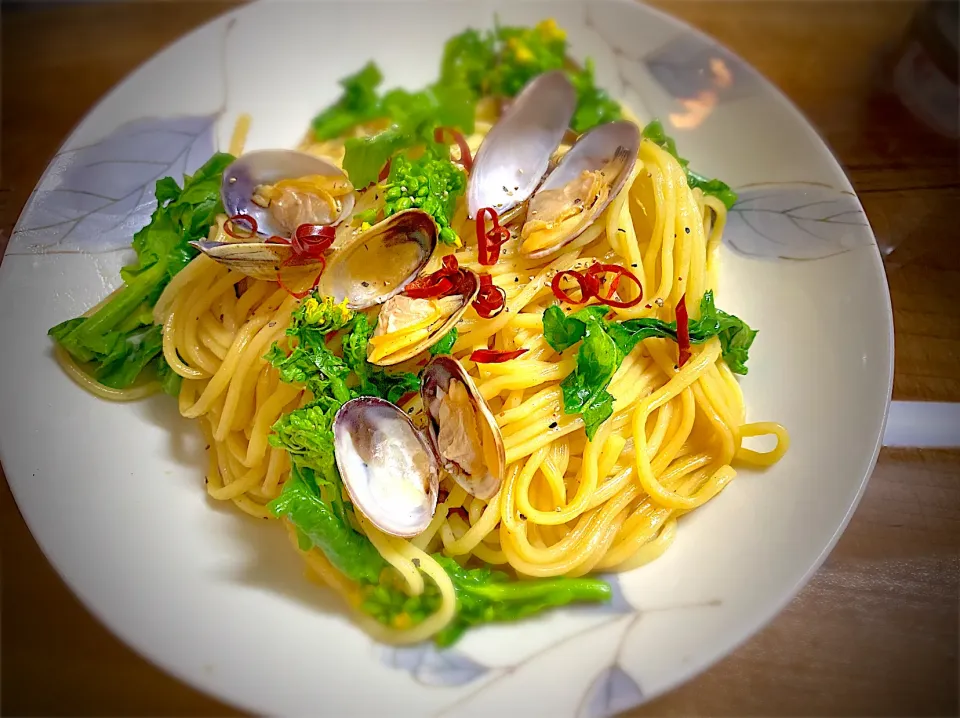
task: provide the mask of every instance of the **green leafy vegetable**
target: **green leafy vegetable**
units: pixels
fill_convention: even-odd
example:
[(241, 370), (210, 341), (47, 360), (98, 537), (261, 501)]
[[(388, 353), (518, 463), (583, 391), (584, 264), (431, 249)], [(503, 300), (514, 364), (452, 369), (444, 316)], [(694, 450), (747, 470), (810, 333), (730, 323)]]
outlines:
[(342, 79), (340, 83), (343, 88), (343, 93), (339, 100), (319, 114), (312, 120), (312, 127), (315, 138), (321, 141), (337, 137), (348, 131), (357, 125), (382, 117), (380, 102), (377, 89), (383, 79), (382, 74), (374, 62), (370, 62), (357, 72)]
[(568, 71), (572, 83), (577, 93), (578, 103), (571, 125), (574, 131), (582, 133), (595, 126), (622, 119), (622, 111), (620, 105), (603, 90), (597, 87), (594, 80), (594, 64), (592, 59), (587, 59), (583, 70), (579, 72)]
[(235, 158), (227, 154), (217, 153), (192, 176), (185, 176), (182, 191), (173, 178), (165, 177), (156, 183), (155, 192), (158, 204), (149, 223), (135, 234), (132, 245), (138, 260), (120, 270), (124, 285), (109, 302), (88, 317), (81, 317), (65, 321), (50, 329), (48, 334), (76, 360), (89, 363), (94, 377), (106, 386), (121, 389), (131, 386), (149, 366), (161, 382), (164, 390), (173, 393), (178, 392), (180, 381), (174, 378), (162, 355), (161, 329), (152, 324), (152, 307), (167, 284), (198, 252), (187, 243), (205, 237), (217, 213), (221, 212), (220, 187), (223, 169)]
[(603, 90), (596, 86), (593, 61), (587, 60), (583, 69), (577, 69), (568, 61), (566, 35), (553, 20), (546, 20), (534, 27), (498, 26), (492, 31), (484, 33), (469, 29), (449, 40), (445, 46), (441, 70), (441, 81), (461, 84), (470, 88), (476, 97), (488, 95), (513, 97), (533, 78), (545, 72), (560, 69), (565, 71), (576, 89), (578, 103), (571, 125), (574, 130), (581, 133), (599, 124), (622, 118), (621, 107)]
[(441, 67), (440, 82), (445, 84), (462, 85), (470, 89), (476, 97), (489, 94), (490, 69), (497, 63), (494, 34), (490, 33), (481, 33), (474, 29), (469, 29), (449, 39), (445, 44)]
[(390, 172), (385, 187), (385, 216), (414, 207), (422, 209), (433, 217), (439, 228), (438, 238), (446, 245), (458, 245), (460, 241), (456, 233), (450, 226), (458, 198), (463, 194), (466, 188), (466, 173), (446, 157), (437, 157), (434, 152), (429, 151), (415, 161), (402, 153), (393, 157)]
[(530, 80), (539, 75), (552, 70), (563, 69), (566, 61), (566, 35), (553, 20), (546, 20), (532, 28), (516, 26), (508, 27), (497, 27), (494, 31), (498, 52), (495, 63), (491, 70), (491, 90), (493, 94), (511, 97), (517, 95)]
[[(599, 579), (583, 578), (565, 578), (512, 581), (507, 574), (484, 566), (470, 569), (464, 568), (452, 558), (435, 553), (434, 558), (450, 577), (456, 593), (457, 611), (452, 622), (436, 635), (434, 640), (441, 647), (453, 645), (469, 627), (486, 623), (518, 620), (548, 609), (579, 601), (598, 602), (610, 600), (612, 594), (609, 584)], [(367, 593), (361, 608), (384, 624), (395, 626), (418, 623), (438, 609), (442, 600), (439, 591), (431, 581), (419, 597), (410, 597), (400, 590), (384, 585), (377, 586)]]
[(458, 329), (454, 326), (443, 338), (429, 349), (430, 356), (445, 355), (449, 355), (451, 352), (458, 338)]
[(332, 565), (353, 581), (376, 583), (387, 564), (367, 538), (353, 529), (347, 522), (345, 515), (333, 507), (336, 499), (330, 499), (331, 495), (340, 489), (339, 482), (325, 486), (327, 498), (322, 497), (319, 486), (322, 480), (313, 469), (305, 465), (305, 460), (292, 461), (291, 472), (279, 497), (269, 504), (270, 510), (276, 515), (287, 519), (297, 527), (302, 549), (307, 549), (313, 546), (320, 548)]
[(727, 209), (731, 208), (737, 200), (737, 194), (725, 183), (718, 179), (708, 179), (694, 172), (688, 167), (689, 161), (679, 156), (674, 139), (667, 135), (660, 120), (653, 120), (642, 130), (642, 136), (652, 141), (674, 157), (681, 165), (686, 173), (688, 185), (691, 189), (698, 188), (705, 194), (715, 196), (723, 202)]
[[(608, 309), (603, 305), (592, 305), (566, 317), (559, 306), (553, 305), (545, 310), (543, 317), (544, 338), (559, 353), (580, 342), (576, 369), (561, 382), (565, 414), (582, 414), (588, 438), (592, 439), (599, 427), (612, 413), (612, 397), (606, 389), (626, 355), (642, 340), (655, 337), (677, 340), (676, 323), (652, 318), (642, 318), (616, 322), (603, 319)], [(749, 349), (757, 333), (740, 319), (716, 308), (712, 291), (707, 291), (701, 300), (700, 318), (689, 323), (690, 342), (696, 344), (702, 343), (715, 336), (719, 337), (723, 358), (733, 373), (746, 374)]]

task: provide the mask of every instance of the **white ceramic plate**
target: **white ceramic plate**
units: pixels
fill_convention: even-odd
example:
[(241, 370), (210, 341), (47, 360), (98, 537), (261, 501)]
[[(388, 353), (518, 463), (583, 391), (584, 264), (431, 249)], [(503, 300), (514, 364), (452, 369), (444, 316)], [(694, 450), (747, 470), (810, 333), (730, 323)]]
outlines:
[[(585, 2), (256, 3), (223, 16), (185, 37), (132, 74), (86, 117), (51, 164), (22, 215), (0, 271), (1, 456), (19, 507), (46, 555), (88, 608), (125, 641), (170, 673), (230, 703), (262, 713), (372, 716), (497, 715), (602, 716), (628, 708), (692, 677), (751, 635), (788, 602), (820, 564), (844, 527), (875, 463), (892, 385), (892, 318), (880, 257), (863, 211), (836, 161), (797, 111), (751, 68), (715, 42), (670, 18), (630, 1)], [(443, 40), (471, 24), (491, 22), (496, 11), (504, 23), (531, 23), (552, 15), (568, 30), (574, 55), (595, 57), (599, 82), (624, 99), (643, 120), (659, 115), (698, 171), (725, 179), (741, 192), (725, 233), (720, 304), (761, 330), (743, 384), (751, 420), (776, 420), (789, 427), (794, 444), (784, 461), (765, 474), (746, 472), (706, 508), (683, 519), (675, 546), (659, 561), (621, 577), (612, 606), (556, 612), (539, 619), (475, 631), (449, 652), (424, 646), (394, 650), (375, 645), (349, 622), (329, 595), (303, 579), (300, 564), (279, 528), (205, 499), (203, 441), (166, 396), (128, 405), (102, 402), (80, 390), (56, 367), (46, 329), (87, 309), (116, 285), (133, 231), (148, 221), (154, 179), (195, 169), (218, 146), (224, 148), (238, 113), (253, 113), (248, 149), (296, 145), (313, 114), (338, 96), (337, 80), (373, 57), (386, 73), (386, 85), (422, 86), (435, 77)]]

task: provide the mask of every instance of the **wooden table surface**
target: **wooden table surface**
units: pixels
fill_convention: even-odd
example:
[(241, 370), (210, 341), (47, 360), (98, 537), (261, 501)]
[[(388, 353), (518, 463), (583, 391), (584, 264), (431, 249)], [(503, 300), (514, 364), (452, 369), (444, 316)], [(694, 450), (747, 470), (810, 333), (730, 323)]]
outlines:
[[(859, 509), (829, 560), (791, 605), (763, 631), (694, 681), (627, 715), (957, 715), (958, 708), (958, 585), (960, 581), (960, 451), (884, 450)], [(669, 2), (655, 3), (719, 39), (763, 72), (793, 100), (820, 131), (847, 170), (881, 242), (898, 245), (887, 264), (896, 322), (895, 398), (960, 402), (960, 257), (958, 146), (921, 127), (884, 89), (883, 57), (902, 35), (916, 6), (909, 2)], [(33, 185), (68, 132), (108, 89), (144, 60), (185, 32), (226, 9), (227, 5), (202, 2), (5, 5), (2, 21), (3, 110), (0, 191), (0, 251)], [(161, 673), (109, 634), (74, 598), (48, 564), (23, 523), (4, 480), (2, 490), (3, 599), (2, 616), (2, 712), (7, 715), (236, 715), (235, 711)]]

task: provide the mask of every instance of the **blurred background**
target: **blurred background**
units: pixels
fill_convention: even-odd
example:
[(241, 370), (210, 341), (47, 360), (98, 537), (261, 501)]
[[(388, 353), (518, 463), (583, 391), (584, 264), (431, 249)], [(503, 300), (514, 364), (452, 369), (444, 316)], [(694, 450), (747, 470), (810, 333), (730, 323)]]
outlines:
[[(710, 34), (754, 66), (785, 93), (811, 121), (841, 162), (861, 199), (883, 252), (895, 313), (896, 345), (895, 399), (960, 402), (960, 196), (957, 2), (794, 0), (655, 0), (651, 3)], [(736, 652), (693, 682), (627, 715), (956, 715), (958, 710), (957, 645), (960, 520), (960, 451), (888, 449), (847, 532), (821, 572), (780, 617)], [(187, 31), (230, 8), (234, 2), (4, 2), (2, 6), (2, 139), (0, 143), (0, 252), (36, 180), (70, 130), (105, 92), (142, 62)], [(12, 715), (220, 715), (234, 712), (157, 671), (107, 633), (71, 595), (45, 561), (2, 482), (2, 713)], [(905, 496), (917, 512), (900, 515)]]

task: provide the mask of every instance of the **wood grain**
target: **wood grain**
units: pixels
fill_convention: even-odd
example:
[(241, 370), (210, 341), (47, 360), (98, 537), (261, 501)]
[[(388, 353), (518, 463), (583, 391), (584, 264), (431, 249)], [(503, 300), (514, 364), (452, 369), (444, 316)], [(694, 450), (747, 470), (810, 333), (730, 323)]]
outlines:
[[(700, 677), (628, 716), (695, 715), (956, 715), (958, 711), (958, 606), (960, 594), (960, 451), (885, 450), (859, 509), (827, 563), (791, 605), (763, 631)], [(897, 45), (917, 5), (910, 2), (673, 2), (657, 0), (657, 5), (708, 32), (756, 66), (798, 105), (822, 134), (848, 172), (881, 242), (897, 247), (887, 262), (896, 326), (895, 398), (960, 401), (960, 239), (955, 218), (960, 196), (957, 145), (921, 127), (886, 89), (888, 53)], [(183, 33), (226, 9), (227, 3), (5, 4), (2, 26), (3, 107), (0, 170), (0, 250), (36, 180), (63, 139), (101, 95), (137, 65)], [(3, 558), (2, 713), (16, 715), (232, 715), (236, 712), (159, 672), (108, 633), (73, 597), (47, 563), (24, 524), (3, 481), (0, 499)]]

